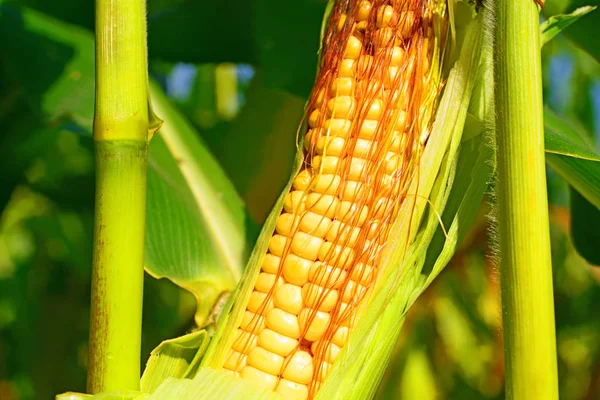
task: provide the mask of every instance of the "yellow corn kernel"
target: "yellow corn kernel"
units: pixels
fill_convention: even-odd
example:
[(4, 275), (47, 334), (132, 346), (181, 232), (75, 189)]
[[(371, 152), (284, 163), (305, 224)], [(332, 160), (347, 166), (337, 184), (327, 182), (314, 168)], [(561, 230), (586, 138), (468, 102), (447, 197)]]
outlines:
[[(354, 310), (348, 314), (348, 315), (342, 322), (342, 326), (346, 326), (350, 328), (350, 331), (356, 324), (357, 318), (357, 314)], [(341, 303), (341, 305), (346, 305), (346, 307), (348, 307), (347, 303)]]
[(340, 202), (336, 196), (319, 193), (310, 193), (306, 198), (306, 205), (307, 209), (318, 214), (323, 215), (329, 218), (333, 218), (335, 216), (339, 206)]
[(285, 311), (290, 313), (296, 315), (302, 310), (303, 306), (303, 297), (302, 290), (300, 286), (288, 283), (286, 283), (276, 288), (274, 295), (274, 303), (276, 307), (280, 308)]
[(367, 159), (373, 157), (373, 148), (375, 147), (376, 143), (372, 141), (364, 139), (358, 138), (355, 142), (354, 149), (352, 149), (352, 156), (355, 157), (363, 158)]
[(389, 5), (385, 5), (387, 6), (382, 6), (378, 8), (376, 23), (378, 28), (391, 27), (395, 27), (398, 22), (398, 16), (393, 7)]
[(355, 111), (355, 101), (353, 96), (338, 96), (329, 100), (327, 104), (327, 108), (329, 116), (333, 118), (340, 118), (351, 119)]
[(243, 353), (247, 353), (251, 349), (255, 347), (258, 341), (258, 336), (251, 332), (247, 332), (241, 329), (238, 329), (236, 335), (232, 348), (237, 351)]
[(355, 254), (352, 248), (339, 245), (329, 242), (325, 242), (321, 247), (318, 256), (319, 260), (327, 262), (332, 265), (336, 267), (345, 269), (350, 267), (353, 263)]
[(297, 383), (290, 380), (285, 379), (281, 379), (275, 391), (281, 395), (284, 399), (289, 400), (304, 400), (308, 398), (309, 393), (308, 386), (304, 384)]
[(281, 256), (283, 254), (287, 241), (287, 237), (282, 235), (276, 235), (278, 234), (271, 236), (269, 243), (269, 251), (273, 254), (277, 256)]
[(275, 389), (278, 382), (278, 377), (274, 375), (267, 373), (256, 368), (251, 366), (245, 366), (241, 371), (241, 377), (252, 382), (257, 385), (263, 387), (273, 390)]
[(298, 340), (289, 337), (281, 334), (273, 330), (269, 329), (265, 329), (260, 332), (258, 338), (258, 342), (260, 346), (267, 350), (280, 355), (286, 357), (292, 353), (298, 346)]
[(324, 287), (336, 289), (340, 287), (345, 280), (347, 276), (347, 272), (343, 269), (332, 266), (325, 263), (315, 263), (311, 268), (309, 278), (311, 282), (317, 285)]
[(345, 152), (346, 146), (346, 140), (340, 137), (325, 136), (319, 138), (317, 142), (316, 149), (317, 154), (322, 155), (338, 157), (343, 156)]
[(306, 194), (304, 191), (294, 190), (286, 195), (284, 202), (284, 208), (285, 212), (292, 213), (300, 213), (304, 211), (305, 207)]
[(359, 130), (359, 138), (364, 139), (370, 140), (374, 138), (377, 132), (378, 120), (372, 120), (367, 119), (363, 120)]
[(362, 47), (362, 42), (355, 36), (351, 35), (348, 39), (345, 50), (344, 55), (344, 59), (352, 59), (357, 60), (360, 55)]
[(393, 204), (392, 200), (388, 197), (382, 197), (378, 199), (377, 200), (372, 209), (373, 210), (374, 218), (380, 219), (381, 218), (390, 210), (393, 205)]
[(347, 179), (351, 181), (356, 181), (360, 180), (364, 173), (365, 175), (369, 162), (366, 160), (361, 158), (353, 157), (350, 160), (348, 170), (348, 175)]
[(308, 169), (305, 169), (299, 173), (296, 177), (293, 182), (293, 188), (297, 190), (302, 190), (302, 191), (306, 190), (309, 186), (311, 182), (312, 178), (312, 175)]
[(316, 236), (322, 238), (324, 237), (329, 229), (331, 223), (331, 219), (310, 211), (308, 211), (303, 215), (299, 225), (300, 230), (313, 236)]
[(298, 316), (298, 321), (302, 332), (306, 332), (304, 338), (309, 341), (315, 341), (320, 339), (327, 329), (331, 320), (331, 317), (329, 313), (308, 308), (304, 308)]
[(374, 274), (375, 272), (372, 266), (364, 263), (357, 263), (355, 267), (352, 270), (351, 275), (351, 279), (355, 282), (359, 283), (362, 285), (366, 286), (372, 283), (374, 278)]
[(359, 21), (365, 21), (367, 20), (372, 8), (372, 5), (370, 1), (364, 0), (361, 4), (356, 16), (356, 20)]
[(354, 246), (359, 236), (360, 232), (360, 228), (354, 227), (349, 224), (345, 224), (337, 220), (332, 222), (330, 229), (327, 234), (326, 238), (328, 242), (339, 244), (343, 246), (350, 247)]
[(255, 290), (265, 293), (269, 292), (274, 286), (279, 285), (283, 283), (281, 277), (277, 278), (276, 274), (272, 273), (261, 272), (259, 275), (255, 284)]
[(359, 298), (361, 298), (365, 295), (367, 288), (354, 281), (349, 280), (343, 290), (342, 298), (344, 302), (349, 303), (354, 300), (355, 303)]
[(308, 282), (309, 278), (309, 273), (310, 269), (313, 264), (313, 261), (305, 259), (294, 254), (290, 254), (286, 256), (283, 266), (283, 269), (282, 273), (287, 282), (300, 286), (301, 286)]
[(313, 106), (315, 108), (320, 108), (323, 104), (325, 94), (325, 90), (323, 89), (321, 89), (318, 94), (317, 97), (317, 98)]
[(383, 102), (379, 99), (374, 99), (368, 106), (367, 112), (365, 116), (364, 117), (365, 119), (374, 120), (379, 120), (381, 116), (381, 114), (383, 110)]
[(368, 207), (364, 206), (360, 207), (355, 203), (347, 201), (342, 201), (340, 204), (336, 213), (336, 218), (342, 222), (349, 223), (354, 226), (361, 227), (364, 223), (368, 215)]
[(338, 166), (340, 165), (340, 158), (333, 156), (323, 156), (319, 155), (319, 156), (314, 157), (312, 165), (313, 169), (316, 173), (329, 174), (337, 174), (338, 170)]
[(396, 154), (389, 159), (386, 164), (386, 170), (385, 168), (386, 173), (391, 174), (392, 174), (399, 170), (402, 170), (403, 166), (403, 162), (405, 156)]
[(339, 32), (340, 31), (343, 30), (345, 24), (347, 19), (347, 14), (342, 14), (339, 19), (337, 28)]
[(324, 381), (333, 367), (334, 366), (330, 363), (325, 361), (323, 361), (318, 369), (318, 371), (317, 375), (315, 379), (320, 382), (324, 382)]
[(332, 339), (332, 343), (336, 344), (339, 348), (345, 346), (348, 340), (349, 336), (349, 327), (347, 326), (342, 326), (337, 329), (337, 330)]
[(400, 44), (396, 41), (396, 34), (395, 30), (389, 27), (385, 27), (377, 30), (374, 34), (373, 40), (373, 44), (378, 48), (383, 49), (391, 47), (396, 44)]
[(394, 129), (401, 132), (404, 132), (406, 128), (407, 120), (407, 115), (406, 111), (402, 110), (399, 110), (396, 116), (396, 122), (394, 126)]
[(337, 302), (339, 295), (338, 291), (334, 289), (331, 289), (320, 286), (313, 283), (308, 283), (302, 287), (302, 294), (304, 302), (307, 307), (321, 311), (328, 312), (334, 308)]
[(276, 232), (281, 235), (286, 236), (291, 236), (297, 224), (296, 217), (293, 213), (284, 213), (279, 215), (277, 219), (276, 228)]
[(247, 307), (248, 310), (255, 313), (259, 313), (263, 314), (267, 312), (273, 308), (273, 303), (272, 298), (269, 297), (268, 293), (264, 293), (257, 291), (252, 291)]
[(230, 350), (224, 364), (224, 368), (233, 371), (241, 371), (247, 364), (247, 355), (234, 350)]
[(278, 308), (272, 308), (266, 316), (266, 326), (271, 329), (281, 334), (297, 340), (300, 336), (300, 329), (298, 317), (295, 315), (284, 311)]
[(356, 64), (355, 60), (349, 59), (343, 59), (340, 65), (339, 73), (339, 77), (347, 77), (352, 78), (355, 76), (356, 72)]
[(395, 83), (400, 76), (399, 74), (402, 68), (394, 66), (390, 66), (385, 74), (384, 79), (384, 87), (387, 89), (396, 86)]
[(246, 331), (251, 332), (257, 332), (262, 330), (265, 326), (265, 317), (261, 315), (248, 311), (245, 311), (240, 325), (240, 328)]
[(402, 153), (408, 141), (408, 135), (405, 134), (398, 131), (395, 131), (393, 136), (392, 138), (392, 142), (390, 146), (390, 151), (392, 151), (396, 153)]
[(391, 58), (390, 65), (393, 66), (397, 66), (397, 67), (401, 66), (404, 61), (405, 57), (405, 52), (403, 48), (399, 46), (394, 46), (389, 50), (391, 53)]
[(320, 354), (324, 354), (322, 359), (329, 363), (333, 364), (336, 359), (341, 351), (340, 347), (333, 343), (328, 344), (325, 349), (321, 349), (320, 341), (312, 342), (311, 349), (312, 353), (316, 355), (318, 351)]
[(291, 245), (291, 251), (298, 256), (305, 259), (314, 261), (318, 258), (319, 251), (321, 247), (325, 240), (317, 236), (313, 236), (303, 232), (296, 232), (292, 240)]
[(310, 115), (308, 120), (308, 124), (310, 128), (314, 128), (317, 127), (320, 113), (318, 109), (313, 110)]
[(354, 95), (354, 90), (355, 82), (353, 79), (346, 77), (338, 77), (333, 81), (330, 92), (331, 96), (350, 96)]
[(341, 190), (342, 194), (342, 200), (353, 203), (370, 203), (372, 199), (372, 190), (364, 183), (357, 181), (347, 180), (342, 186)]
[(301, 350), (296, 351), (286, 358), (285, 365), (282, 375), (283, 378), (301, 384), (310, 384), (313, 378), (313, 362), (312, 357), (308, 352)]
[(376, 220), (370, 222), (368, 232), (368, 239), (372, 239), (379, 235), (377, 234), (381, 232), (386, 232), (390, 225), (386, 222), (380, 222)]
[(266, 350), (259, 346), (258, 346), (249, 351), (248, 358), (248, 365), (270, 374), (275, 375), (279, 375), (282, 371), (284, 359), (282, 356)]
[(330, 118), (325, 121), (323, 128), (325, 133), (323, 136), (340, 137), (344, 139), (348, 138), (351, 133), (351, 129), (352, 125), (350, 120), (343, 118)]
[(412, 32), (413, 28), (415, 24), (416, 15), (414, 11), (408, 10), (409, 11), (404, 11), (400, 14), (399, 18), (400, 24), (400, 32), (399, 32), (402, 37), (408, 37)]
[(329, 194), (331, 195), (336, 194), (337, 190), (341, 183), (341, 178), (339, 175), (329, 174), (323, 174), (315, 177), (314, 182), (314, 187), (313, 189), (315, 193)]
[(277, 273), (279, 269), (279, 265), (281, 261), (281, 258), (273, 254), (269, 253), (267, 253), (264, 258), (261, 267), (262, 271), (270, 273)]
[(360, 32), (362, 32), (366, 31), (367, 25), (368, 27), (367, 21), (360, 21), (355, 24), (355, 29)]

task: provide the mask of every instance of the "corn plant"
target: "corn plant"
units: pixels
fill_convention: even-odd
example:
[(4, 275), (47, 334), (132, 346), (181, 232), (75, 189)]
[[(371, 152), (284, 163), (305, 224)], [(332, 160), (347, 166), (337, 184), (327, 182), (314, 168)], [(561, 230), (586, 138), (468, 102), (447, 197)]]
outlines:
[[(447, 264), (467, 231), (490, 183), (495, 186), (500, 264), (502, 275), (508, 398), (558, 398), (547, 205), (546, 200), (540, 46), (590, 9), (552, 19), (539, 32), (538, 5), (533, 0), (482, 2), (431, 0), (330, 0), (324, 16), (316, 80), (297, 130), (296, 156), (293, 171), (255, 241), (247, 239), (243, 224), (249, 213), (218, 165), (147, 74), (145, 4), (142, 0), (96, 1), (96, 106), (94, 120), (97, 184), (88, 394), (58, 394), (57, 399), (94, 398), (164, 399), (211, 398), (365, 399), (374, 397), (409, 309)], [(196, 329), (182, 337), (166, 340), (152, 353), (140, 380), (139, 366), (143, 269), (155, 277), (166, 277), (197, 295)], [(576, 175), (573, 184), (598, 207), (598, 190), (588, 176)], [(172, 265), (194, 270), (192, 251), (200, 246), (203, 271), (194, 283)], [(196, 204), (200, 218), (189, 221), (178, 206)], [(172, 252), (173, 240), (184, 241), (190, 253)], [(557, 159), (556, 164), (567, 170), (565, 159)], [(532, 356), (544, 366), (531, 364)]]

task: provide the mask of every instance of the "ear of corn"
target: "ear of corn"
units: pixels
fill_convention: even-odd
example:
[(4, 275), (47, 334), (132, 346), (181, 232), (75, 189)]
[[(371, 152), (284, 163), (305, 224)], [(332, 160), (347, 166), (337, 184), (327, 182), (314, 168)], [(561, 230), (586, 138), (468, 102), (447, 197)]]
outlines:
[(305, 154), (298, 157), (298, 168), (266, 224), (238, 290), (232, 298), (233, 311), (223, 313), (218, 330), (203, 361), (203, 366), (218, 368), (282, 394), (286, 398), (368, 398), (376, 388), (401, 327), (405, 312), (424, 286), (419, 271), (425, 261), (428, 245), (439, 226), (437, 212), (442, 210), (449, 195), (461, 133), (479, 60), (481, 17), (472, 23), (458, 60), (450, 74), (441, 100), (440, 68), (447, 25), (443, 4), (431, 1), (381, 1), (363, 2), (339, 1), (332, 10), (315, 90), (307, 108), (307, 130), (303, 143)]

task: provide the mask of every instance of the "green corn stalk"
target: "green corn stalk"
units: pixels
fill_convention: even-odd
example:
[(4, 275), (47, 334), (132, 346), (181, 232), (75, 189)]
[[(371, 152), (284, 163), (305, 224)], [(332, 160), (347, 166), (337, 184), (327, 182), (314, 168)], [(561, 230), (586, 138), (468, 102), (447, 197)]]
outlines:
[(152, 116), (148, 108), (146, 45), (146, 23), (145, 0), (125, 0), (117, 2), (98, 0), (96, 4), (96, 102), (94, 124), (94, 136), (96, 159), (96, 193), (90, 339), (88, 378), (88, 392), (93, 393), (116, 390), (138, 390), (139, 386), (144, 250), (147, 151)]

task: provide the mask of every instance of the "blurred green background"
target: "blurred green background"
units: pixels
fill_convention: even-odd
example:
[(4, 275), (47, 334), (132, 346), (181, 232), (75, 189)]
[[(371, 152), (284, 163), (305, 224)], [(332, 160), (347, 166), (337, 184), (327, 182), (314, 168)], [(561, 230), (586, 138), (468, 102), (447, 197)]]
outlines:
[[(49, 399), (61, 391), (85, 391), (94, 189), (94, 167), (91, 128), (94, 95), (93, 2), (73, 0), (0, 0), (0, 249), (0, 400)], [(324, 0), (283, 1), (277, 0), (148, 0), (150, 72), (172, 100), (189, 119), (225, 169), (257, 223), (263, 222), (291, 169), (297, 125), (314, 78)], [(379, 390), (379, 399), (503, 399), (503, 362), (498, 277), (490, 246), (489, 209), (484, 203), (475, 224), (454, 260), (411, 310), (392, 363)], [(571, 220), (569, 188), (549, 169), (549, 186), (561, 400), (600, 399), (600, 268), (590, 265), (576, 253), (570, 239)], [(580, 49), (570, 41), (576, 33), (597, 38), (600, 17), (595, 14), (562, 35), (543, 48), (545, 102), (550, 109), (576, 123), (593, 138), (600, 138), (600, 65), (590, 54), (598, 54), (598, 41)], [(145, 284), (142, 364), (159, 341), (183, 334), (193, 327), (194, 298), (168, 281), (147, 277)], [(552, 1), (545, 10), (547, 16), (571, 6), (579, 1)]]

